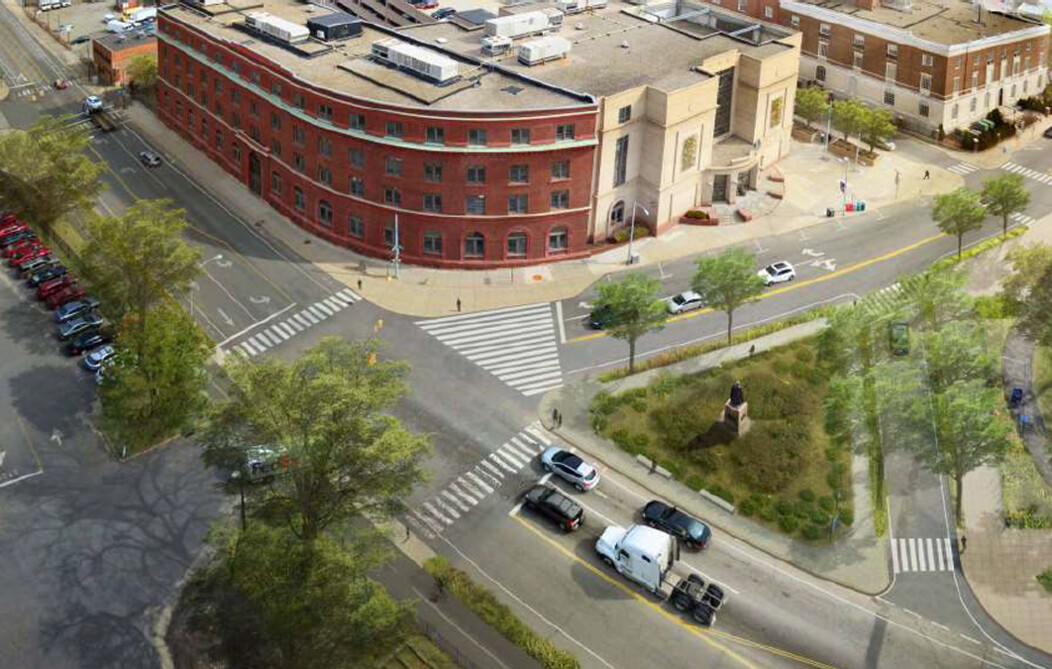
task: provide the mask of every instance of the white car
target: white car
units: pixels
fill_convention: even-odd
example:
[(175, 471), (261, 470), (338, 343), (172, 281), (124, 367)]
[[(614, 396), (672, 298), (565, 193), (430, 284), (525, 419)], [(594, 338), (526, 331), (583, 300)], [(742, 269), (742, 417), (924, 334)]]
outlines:
[(678, 314), (701, 308), (703, 305), (701, 296), (692, 291), (686, 291), (665, 300), (668, 313), (673, 314)]
[(886, 151), (895, 151), (896, 147), (895, 142), (888, 140), (884, 140), (876, 142), (875, 146), (880, 149)]
[(112, 358), (116, 355), (116, 351), (114, 347), (110, 345), (105, 345), (91, 351), (82, 361), (83, 366), (90, 371), (96, 372), (101, 371), (102, 367)]
[(104, 24), (114, 20), (117, 18), (114, 14), (110, 13), (106, 13), (102, 19), (102, 21)]
[(102, 99), (95, 95), (91, 95), (86, 98), (84, 102), (84, 107), (85, 111), (89, 112), (100, 111), (103, 107), (103, 103)]
[(784, 261), (780, 261), (772, 264), (759, 271), (757, 274), (763, 281), (766, 286), (791, 281), (796, 277), (795, 268), (788, 262)]
[(140, 161), (144, 166), (151, 167), (157, 167), (161, 165), (161, 157), (152, 151), (144, 151), (139, 154)]
[(578, 491), (583, 492), (593, 489), (599, 483), (600, 477), (598, 471), (591, 465), (585, 462), (575, 454), (554, 446), (545, 450), (541, 456), (541, 464), (544, 471), (553, 473), (572, 484)]

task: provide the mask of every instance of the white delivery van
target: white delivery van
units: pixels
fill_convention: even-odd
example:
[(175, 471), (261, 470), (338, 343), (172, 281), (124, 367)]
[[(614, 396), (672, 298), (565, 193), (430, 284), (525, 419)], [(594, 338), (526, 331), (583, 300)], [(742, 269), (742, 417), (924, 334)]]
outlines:
[(614, 568), (625, 577), (642, 585), (654, 594), (658, 592), (676, 558), (676, 542), (672, 536), (656, 529), (640, 525), (633, 525), (626, 530), (618, 526), (611, 526), (606, 528), (596, 544), (596, 550), (606, 564)]
[(134, 27), (132, 24), (116, 20), (112, 20), (107, 23), (107, 30), (112, 33), (118, 34), (132, 30)]

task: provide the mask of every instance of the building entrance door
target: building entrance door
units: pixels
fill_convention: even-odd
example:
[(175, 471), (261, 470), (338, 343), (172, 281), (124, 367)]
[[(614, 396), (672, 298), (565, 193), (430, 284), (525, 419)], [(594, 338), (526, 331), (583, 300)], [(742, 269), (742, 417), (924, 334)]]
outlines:
[(261, 185), (262, 181), (261, 174), (261, 162), (257, 153), (251, 151), (250, 156), (250, 188), (252, 192), (258, 196), (261, 195)]
[(715, 175), (713, 183), (712, 202), (727, 202), (727, 196), (728, 182), (729, 176), (724, 174), (725, 175)]

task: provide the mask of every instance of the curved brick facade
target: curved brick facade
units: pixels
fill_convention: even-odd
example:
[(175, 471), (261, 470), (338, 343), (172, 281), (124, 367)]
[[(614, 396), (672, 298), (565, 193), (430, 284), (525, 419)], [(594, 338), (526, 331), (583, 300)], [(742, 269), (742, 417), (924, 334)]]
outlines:
[[(471, 111), (400, 106), (366, 100), (312, 86), (235, 42), (215, 40), (160, 13), (158, 112), (164, 122), (299, 226), (330, 241), (374, 257), (390, 259), (396, 215), (403, 262), (444, 267), (482, 268), (544, 262), (585, 255), (590, 251), (589, 224), (596, 141), (597, 105), (587, 99), (555, 109)], [(513, 196), (525, 196), (525, 213), (510, 213)], [(468, 145), (471, 131), (485, 131), (485, 146)], [(484, 212), (470, 211), (484, 201)]]

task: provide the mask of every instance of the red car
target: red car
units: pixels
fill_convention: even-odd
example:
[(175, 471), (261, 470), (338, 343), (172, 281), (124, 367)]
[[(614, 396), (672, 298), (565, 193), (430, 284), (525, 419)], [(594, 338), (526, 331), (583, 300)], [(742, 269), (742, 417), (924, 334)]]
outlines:
[(11, 211), (4, 211), (0, 213), (0, 225), (5, 227), (12, 222), (17, 220), (16, 214)]
[(50, 249), (46, 246), (34, 246), (26, 249), (24, 253), (21, 253), (13, 257), (9, 262), (12, 266), (18, 268), (30, 260), (50, 254)]
[(9, 258), (23, 252), (23, 249), (36, 245), (42, 245), (39, 239), (35, 237), (30, 237), (19, 240), (13, 244), (3, 249), (2, 253), (3, 257)]
[(69, 302), (82, 298), (86, 293), (84, 288), (78, 282), (77, 282), (49, 295), (45, 299), (46, 306), (50, 309), (55, 309)]
[(2, 236), (22, 230), (27, 229), (27, 226), (13, 217), (12, 218), (0, 220), (0, 236)]
[(49, 296), (66, 288), (76, 283), (76, 279), (69, 274), (46, 281), (38, 286), (36, 295), (38, 300), (44, 300)]

